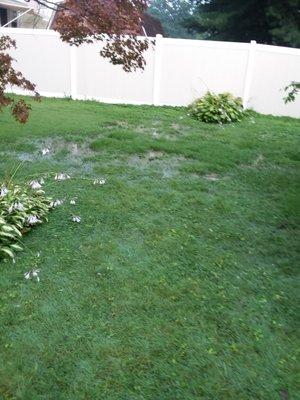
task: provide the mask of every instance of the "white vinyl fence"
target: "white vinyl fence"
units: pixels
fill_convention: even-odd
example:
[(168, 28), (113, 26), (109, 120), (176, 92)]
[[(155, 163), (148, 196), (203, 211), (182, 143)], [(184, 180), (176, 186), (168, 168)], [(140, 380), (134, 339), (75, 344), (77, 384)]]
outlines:
[(284, 93), (283, 88), (292, 81), (300, 81), (300, 49), (261, 45), (255, 42), (247, 43), (240, 43), (175, 39), (156, 37), (156, 46), (146, 53), (147, 66), (145, 70), (132, 73), (125, 73), (120, 66), (114, 66), (99, 56), (100, 43), (80, 46), (79, 48), (71, 47), (60, 40), (58, 33), (48, 30), (5, 28), (0, 30), (0, 35), (7, 34), (17, 41), (17, 50), (12, 53), (17, 62), (16, 67), (29, 79), (36, 84), (40, 95), (52, 97), (70, 96), (75, 99), (90, 99), (111, 103), (144, 104), (184, 106), (201, 96), (208, 90), (216, 92), (229, 92), (243, 98), (244, 106), (265, 114), (281, 115), (300, 117), (300, 95), (294, 103), (285, 105), (283, 101)]

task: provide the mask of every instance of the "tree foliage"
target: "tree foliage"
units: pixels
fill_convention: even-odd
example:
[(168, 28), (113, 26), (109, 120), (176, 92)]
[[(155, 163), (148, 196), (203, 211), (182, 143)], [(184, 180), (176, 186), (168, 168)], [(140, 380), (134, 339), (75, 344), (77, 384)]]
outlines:
[(293, 102), (296, 100), (296, 96), (297, 96), (300, 90), (300, 82), (292, 81), (289, 85), (284, 88), (284, 89), (286, 93), (286, 98), (285, 96), (284, 101), (287, 105), (287, 103)]
[(23, 76), (21, 72), (15, 70), (13, 66), (13, 62), (14, 60), (8, 52), (11, 48), (16, 48), (16, 44), (14, 40), (13, 40), (7, 36), (2, 36), (0, 39), (0, 112), (2, 112), (5, 107), (11, 105), (12, 115), (21, 123), (25, 123), (28, 118), (30, 107), (23, 99), (17, 101), (6, 94), (5, 91), (8, 86), (14, 86), (24, 90), (35, 92), (35, 85), (33, 84)]
[(186, 26), (186, 22), (191, 16), (195, 7), (196, 1), (194, 0), (152, 0), (149, 9), (149, 13), (156, 18), (160, 20), (163, 26), (165, 32), (168, 37), (179, 38), (189, 38), (193, 37), (193, 32)]
[[(72, 45), (78, 46), (84, 43), (90, 43), (95, 40), (103, 42), (100, 55), (116, 65), (122, 65), (124, 70), (128, 72), (145, 68), (145, 60), (142, 54), (149, 48), (149, 41), (145, 38), (136, 37), (141, 33), (142, 16), (147, 7), (147, 0), (67, 0), (62, 3), (57, 3), (52, 0), (35, 0), (39, 5), (47, 7), (57, 12), (56, 25), (56, 30), (60, 33), (62, 40)], [(31, 91), (35, 91), (35, 85), (25, 79), (21, 73), (15, 71), (12, 65), (13, 58), (6, 52), (16, 47), (16, 42), (4, 36), (0, 38), (0, 113), (7, 105), (12, 104), (12, 113), (19, 122), (26, 123), (29, 113), (30, 105), (21, 100), (16, 102), (5, 93), (6, 88), (10, 85)]]
[(145, 66), (145, 61), (143, 57), (143, 52), (147, 49), (149, 45), (148, 41), (137, 37), (141, 32), (141, 26), (142, 16), (147, 7), (147, 2), (142, 0), (66, 0), (62, 8), (58, 9), (58, 16), (56, 20), (56, 30), (60, 33), (62, 40), (74, 45), (80, 45), (84, 43), (90, 43), (95, 40), (104, 42), (104, 46), (101, 50), (100, 55), (108, 59), (114, 64), (119, 64), (123, 66), (124, 70), (128, 72)]
[(300, 4), (299, 0), (238, 0), (231, 1), (223, 0), (209, 0), (203, 1), (198, 0), (196, 11), (190, 20), (188, 25), (193, 29), (203, 34), (208, 39), (248, 42), (252, 39), (262, 43), (296, 47), (300, 47)]

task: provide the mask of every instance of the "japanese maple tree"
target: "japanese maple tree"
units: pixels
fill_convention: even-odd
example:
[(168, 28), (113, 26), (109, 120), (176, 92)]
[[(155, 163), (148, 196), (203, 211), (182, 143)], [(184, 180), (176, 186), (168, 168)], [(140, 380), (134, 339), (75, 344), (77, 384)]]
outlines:
[(8, 52), (10, 50), (16, 47), (16, 42), (7, 36), (2, 36), (0, 39), (0, 112), (2, 112), (5, 107), (11, 105), (12, 115), (21, 123), (25, 123), (27, 120), (29, 115), (30, 105), (26, 103), (23, 99), (17, 101), (9, 96), (5, 93), (5, 89), (9, 86), (15, 86), (28, 91), (35, 92), (35, 85), (33, 84), (22, 75), (22, 73), (15, 70), (12, 64), (14, 60)]
[[(55, 28), (61, 35), (62, 40), (72, 45), (78, 46), (84, 43), (89, 43), (100, 40), (103, 44), (100, 51), (100, 55), (116, 65), (122, 65), (126, 72), (134, 71), (145, 67), (145, 60), (142, 54), (149, 48), (149, 41), (145, 38), (138, 38), (142, 27), (142, 18), (147, 6), (147, 0), (67, 0), (61, 3), (50, 0), (35, 0), (39, 5), (44, 6), (56, 11)], [(14, 70), (11, 57), (6, 51), (16, 46), (15, 42), (5, 36), (0, 38), (0, 110), (12, 103), (12, 112), (16, 119), (24, 123), (28, 118), (30, 106), (22, 100), (16, 102), (5, 93), (5, 89), (10, 85), (17, 86), (28, 91), (35, 91), (35, 85), (26, 80), (21, 73)]]

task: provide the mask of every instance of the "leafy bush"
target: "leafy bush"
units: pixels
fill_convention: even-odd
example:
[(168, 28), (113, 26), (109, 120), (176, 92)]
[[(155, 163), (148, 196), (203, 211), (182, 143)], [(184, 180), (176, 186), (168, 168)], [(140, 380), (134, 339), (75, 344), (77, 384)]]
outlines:
[(47, 215), (50, 209), (52, 208), (51, 199), (45, 196), (44, 191), (31, 189), (30, 185), (23, 187), (11, 184), (4, 184), (0, 185), (0, 258), (10, 256), (13, 260), (15, 256), (15, 251), (19, 251), (23, 248), (18, 244), (24, 233), (28, 232), (34, 226), (43, 222), (47, 221)]
[(190, 114), (197, 119), (204, 122), (209, 123), (217, 123), (221, 124), (226, 123), (240, 121), (243, 116), (244, 112), (241, 98), (237, 98), (229, 93), (216, 94), (208, 92), (201, 98), (196, 100), (189, 106)]

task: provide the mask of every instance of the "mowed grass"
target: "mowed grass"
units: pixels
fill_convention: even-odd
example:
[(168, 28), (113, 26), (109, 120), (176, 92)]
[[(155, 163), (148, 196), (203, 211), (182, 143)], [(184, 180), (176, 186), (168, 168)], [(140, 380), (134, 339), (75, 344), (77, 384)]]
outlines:
[[(15, 180), (21, 182), (44, 176), (46, 193), (56, 198), (66, 198), (65, 204), (51, 213), (49, 222), (32, 231), (24, 240), (25, 251), (17, 256), (16, 264), (0, 261), (0, 398), (30, 400), (228, 400), (282, 400), (299, 398), (297, 387), (297, 320), (299, 248), (299, 144), (300, 120), (252, 114), (241, 123), (224, 126), (206, 125), (190, 119), (185, 109), (107, 105), (90, 102), (45, 99), (40, 103), (34, 103), (29, 123), (22, 127), (12, 120), (7, 111), (0, 115), (0, 178), (4, 178), (21, 160), (23, 164)], [(40, 269), (41, 283), (24, 280), (23, 273), (35, 267)], [(72, 180), (54, 182), (56, 172), (70, 173)], [(93, 186), (93, 179), (104, 177), (108, 180), (105, 186)], [(76, 224), (70, 220), (73, 214), (81, 216), (83, 222)], [(43, 158), (40, 150), (51, 146), (51, 154)], [(75, 196), (78, 200), (75, 207), (68, 203)]]

